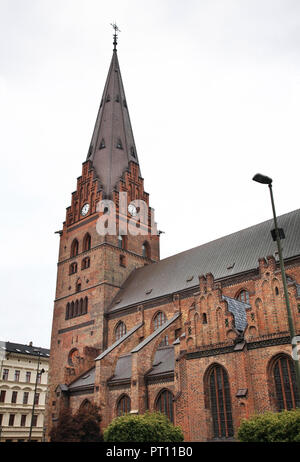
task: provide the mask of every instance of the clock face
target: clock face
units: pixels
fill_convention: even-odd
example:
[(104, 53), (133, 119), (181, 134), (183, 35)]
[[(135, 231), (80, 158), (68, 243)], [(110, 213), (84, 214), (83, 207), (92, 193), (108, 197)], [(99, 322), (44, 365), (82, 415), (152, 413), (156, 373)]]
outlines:
[(136, 216), (137, 215), (137, 211), (136, 207), (132, 204), (129, 204), (128, 209), (129, 213), (133, 216)]
[(81, 212), (82, 216), (84, 216), (88, 213), (89, 209), (89, 205), (87, 202), (82, 208)]

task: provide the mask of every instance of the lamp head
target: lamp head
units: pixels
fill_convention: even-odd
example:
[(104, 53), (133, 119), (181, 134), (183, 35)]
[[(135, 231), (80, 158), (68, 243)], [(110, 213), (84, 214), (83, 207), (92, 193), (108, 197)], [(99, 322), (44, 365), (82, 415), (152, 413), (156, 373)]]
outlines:
[(271, 185), (273, 180), (269, 177), (261, 174), (259, 173), (258, 173), (253, 177), (253, 181), (263, 184)]

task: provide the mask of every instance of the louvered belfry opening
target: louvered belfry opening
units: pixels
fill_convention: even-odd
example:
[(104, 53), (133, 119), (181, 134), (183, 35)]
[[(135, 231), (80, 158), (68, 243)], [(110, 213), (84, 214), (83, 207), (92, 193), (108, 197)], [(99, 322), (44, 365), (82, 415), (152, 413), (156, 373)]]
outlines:
[(234, 435), (231, 406), (230, 394), (228, 377), (226, 371), (221, 366), (215, 365), (210, 373), (209, 380), (210, 397), (213, 422), (214, 438), (222, 438), (231, 437)]
[(295, 409), (296, 407), (300, 407), (299, 395), (296, 383), (296, 378), (294, 365), (291, 359), (285, 356), (281, 356), (275, 361), (273, 372), (275, 385), (276, 395), (277, 409), (278, 411)]

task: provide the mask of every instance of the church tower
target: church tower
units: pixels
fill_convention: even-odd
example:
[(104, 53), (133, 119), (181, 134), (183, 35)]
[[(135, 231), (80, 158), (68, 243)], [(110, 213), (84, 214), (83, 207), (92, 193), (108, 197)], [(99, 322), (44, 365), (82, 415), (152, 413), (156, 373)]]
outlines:
[(149, 206), (149, 194), (144, 191), (144, 182), (142, 177), (117, 55), (117, 29), (115, 25), (113, 53), (86, 160), (82, 163), (82, 173), (77, 179), (76, 190), (72, 193), (71, 204), (66, 210), (66, 218), (62, 230), (58, 231), (60, 238), (56, 292), (54, 305), (49, 372), (49, 390), (47, 414), (47, 426), (48, 432), (58, 415), (59, 410), (55, 406), (57, 386), (71, 383), (75, 378), (94, 365), (94, 360), (107, 346), (106, 308), (117, 295), (126, 279), (136, 268), (159, 261), (159, 236), (154, 223), (153, 210)]

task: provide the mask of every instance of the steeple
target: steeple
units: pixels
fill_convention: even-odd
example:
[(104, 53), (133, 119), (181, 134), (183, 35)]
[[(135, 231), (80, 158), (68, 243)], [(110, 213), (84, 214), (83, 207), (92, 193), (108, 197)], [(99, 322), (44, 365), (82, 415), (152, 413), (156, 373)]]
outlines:
[(87, 159), (91, 161), (105, 193), (106, 197), (109, 197), (131, 161), (138, 163), (138, 159), (123, 85), (117, 54), (117, 26), (113, 25), (115, 30), (113, 46), (114, 45), (112, 58), (101, 101), (88, 153)]

